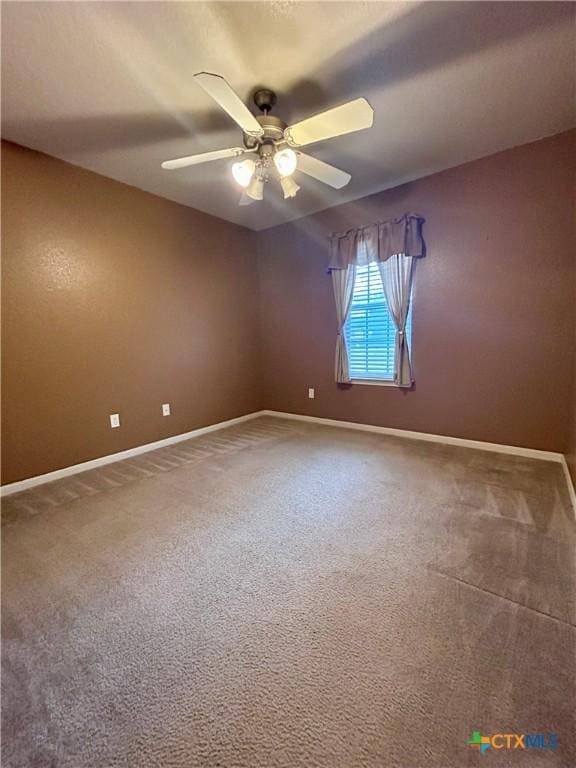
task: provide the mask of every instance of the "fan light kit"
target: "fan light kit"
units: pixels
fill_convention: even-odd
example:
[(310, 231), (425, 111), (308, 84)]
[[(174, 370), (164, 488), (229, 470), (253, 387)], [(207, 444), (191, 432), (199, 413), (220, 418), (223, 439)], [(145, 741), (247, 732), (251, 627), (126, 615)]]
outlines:
[(203, 72), (193, 75), (196, 81), (242, 129), (244, 146), (212, 151), (162, 162), (162, 168), (172, 170), (220, 159), (253, 155), (233, 162), (231, 170), (233, 178), (243, 191), (239, 204), (244, 205), (263, 200), (265, 184), (275, 177), (279, 182), (285, 199), (294, 198), (301, 188), (292, 177), (296, 170), (336, 189), (344, 187), (351, 179), (350, 174), (300, 151), (300, 147), (368, 128), (373, 125), (373, 110), (365, 98), (358, 98), (287, 127), (278, 117), (269, 114), (277, 101), (275, 92), (268, 89), (256, 90), (253, 101), (263, 114), (254, 116), (222, 76)]

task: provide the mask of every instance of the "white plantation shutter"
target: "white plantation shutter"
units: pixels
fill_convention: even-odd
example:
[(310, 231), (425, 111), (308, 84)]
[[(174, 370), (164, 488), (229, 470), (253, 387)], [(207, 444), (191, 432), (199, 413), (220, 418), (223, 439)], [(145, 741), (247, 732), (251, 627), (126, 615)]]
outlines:
[[(350, 379), (355, 380), (394, 380), (396, 328), (385, 299), (378, 263), (373, 262), (365, 266), (357, 266), (356, 271), (355, 282), (351, 305), (345, 327), (345, 334), (348, 352)], [(406, 336), (411, 350), (411, 318), (412, 312), (410, 307), (406, 327)]]

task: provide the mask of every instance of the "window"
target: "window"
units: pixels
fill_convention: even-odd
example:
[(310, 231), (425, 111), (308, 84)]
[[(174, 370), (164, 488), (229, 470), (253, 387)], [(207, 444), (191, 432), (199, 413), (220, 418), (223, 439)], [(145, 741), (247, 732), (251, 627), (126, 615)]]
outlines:
[[(385, 299), (378, 265), (374, 262), (366, 266), (357, 267), (352, 301), (345, 327), (345, 335), (348, 351), (350, 376), (352, 380), (369, 381), (393, 381), (395, 370), (395, 340), (396, 328)], [(410, 305), (406, 328), (406, 337), (409, 350), (411, 350), (411, 328), (412, 310)]]

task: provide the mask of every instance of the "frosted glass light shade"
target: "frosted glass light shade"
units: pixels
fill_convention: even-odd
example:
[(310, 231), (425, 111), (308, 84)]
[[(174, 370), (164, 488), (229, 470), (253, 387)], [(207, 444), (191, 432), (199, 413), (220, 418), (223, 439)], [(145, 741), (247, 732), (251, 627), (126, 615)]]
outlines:
[(287, 176), (280, 179), (281, 186), (284, 194), (284, 199), (292, 198), (295, 197), (300, 188), (300, 186), (295, 182), (293, 178)]
[(259, 201), (263, 199), (263, 191), (264, 183), (263, 179), (259, 176), (254, 175), (246, 190), (247, 195), (254, 200)]
[(286, 148), (274, 154), (274, 162), (279, 173), (282, 177), (290, 176), (293, 174), (297, 166), (297, 155), (291, 148)]
[(232, 174), (235, 180), (241, 187), (246, 188), (250, 183), (255, 171), (255, 162), (251, 159), (247, 159), (243, 161), (234, 163), (232, 166)]

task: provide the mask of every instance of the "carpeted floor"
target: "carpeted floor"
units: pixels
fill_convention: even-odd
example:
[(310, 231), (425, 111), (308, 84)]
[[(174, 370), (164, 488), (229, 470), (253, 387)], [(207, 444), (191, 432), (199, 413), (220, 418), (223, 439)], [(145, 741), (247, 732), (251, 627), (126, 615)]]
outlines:
[[(466, 766), (573, 766), (576, 762), (575, 722), (576, 623), (575, 525), (560, 464), (294, 422), (264, 418), (8, 498), (3, 505), (3, 767), (8, 768), (394, 768), (462, 768)], [(560, 748), (481, 754), (467, 745), (473, 733), (559, 733)]]

